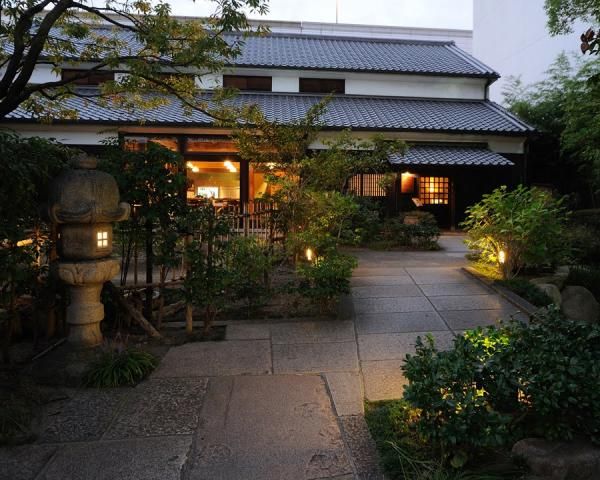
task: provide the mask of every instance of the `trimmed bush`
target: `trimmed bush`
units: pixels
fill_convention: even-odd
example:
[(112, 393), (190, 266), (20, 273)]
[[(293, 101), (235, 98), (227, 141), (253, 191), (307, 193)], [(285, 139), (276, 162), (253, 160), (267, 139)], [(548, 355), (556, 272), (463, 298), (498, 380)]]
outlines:
[(409, 382), (404, 397), (411, 407), (420, 410), (414, 427), (425, 441), (454, 465), (461, 465), (483, 450), (498, 447), (507, 447), (520, 438), (531, 436), (539, 436), (551, 439), (569, 439), (576, 435), (585, 436), (600, 445), (600, 325), (590, 325), (571, 321), (562, 317), (556, 308), (551, 307), (534, 318), (529, 326), (516, 322), (469, 332), (455, 339), (453, 348), (447, 351), (436, 350), (431, 337), (417, 340), (416, 355), (408, 355), (403, 370)]

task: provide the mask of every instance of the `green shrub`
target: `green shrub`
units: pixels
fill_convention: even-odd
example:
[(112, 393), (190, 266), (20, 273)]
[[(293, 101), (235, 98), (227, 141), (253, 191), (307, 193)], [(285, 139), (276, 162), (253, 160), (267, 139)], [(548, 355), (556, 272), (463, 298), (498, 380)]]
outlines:
[(514, 278), (506, 280), (497, 280), (496, 283), (512, 291), (535, 306), (540, 307), (544, 307), (553, 303), (551, 298), (542, 290), (528, 280), (523, 278)]
[(425, 225), (437, 226), (437, 221), (434, 215), (430, 212), (422, 210), (415, 210), (413, 211), (404, 212), (400, 215), (404, 218), (408, 216), (416, 217), (418, 224)]
[(589, 325), (562, 318), (557, 309), (552, 307), (537, 316), (529, 326), (521, 323), (511, 322), (499, 328), (491, 327), (468, 332), (463, 336), (456, 337), (453, 348), (448, 351), (437, 351), (430, 337), (417, 341), (416, 355), (408, 355), (403, 370), (409, 383), (405, 388), (404, 399), (421, 413), (415, 423), (418, 433), (444, 457), (456, 465), (460, 465), (479, 452), (488, 448), (508, 446), (514, 441), (527, 436), (540, 436), (552, 439), (568, 439), (576, 435), (583, 435), (600, 444), (600, 325)]
[(234, 237), (225, 245), (224, 260), (229, 273), (227, 277), (227, 289), (232, 298), (244, 300), (249, 307), (258, 304), (266, 296), (269, 277), (272, 267), (272, 256), (269, 248), (253, 237)]
[(575, 266), (570, 268), (569, 274), (566, 280), (566, 285), (578, 286), (582, 286), (590, 290), (600, 303), (600, 267), (586, 266)]
[(356, 267), (357, 263), (356, 259), (351, 256), (332, 252), (324, 256), (318, 257), (313, 263), (303, 263), (299, 264), (297, 270), (300, 277), (299, 293), (319, 305), (322, 311), (327, 310), (331, 303), (339, 298), (339, 295), (350, 293), (350, 279), (352, 275), (352, 270)]
[[(524, 267), (534, 268), (545, 265), (554, 265), (568, 256), (568, 244), (564, 240), (567, 214), (563, 206), (563, 199), (556, 200), (546, 191), (536, 188), (527, 188), (521, 185), (510, 192), (505, 185), (484, 196), (482, 201), (466, 209), (467, 218), (462, 224), (468, 234), (467, 243), (470, 249), (481, 251), (481, 258), (488, 263), (500, 265), (504, 278), (512, 278)], [(505, 261), (502, 261), (500, 252), (505, 252)]]
[(437, 242), (440, 234), (440, 231), (436, 224), (425, 223), (415, 224), (404, 224), (400, 218), (389, 218), (384, 221), (381, 233), (381, 240), (395, 247), (408, 247), (431, 250), (439, 248)]
[(348, 223), (342, 231), (341, 236), (341, 242), (348, 245), (363, 245), (375, 240), (381, 228), (381, 224), (382, 210), (381, 203), (368, 197), (355, 197), (354, 200), (357, 205), (357, 209), (349, 219)]
[(126, 348), (120, 345), (118, 345), (107, 349), (101, 353), (99, 357), (92, 364), (85, 374), (83, 380), (84, 385), (88, 387), (106, 388), (123, 386), (134, 385), (146, 378), (158, 365), (158, 360), (152, 354), (138, 349)]

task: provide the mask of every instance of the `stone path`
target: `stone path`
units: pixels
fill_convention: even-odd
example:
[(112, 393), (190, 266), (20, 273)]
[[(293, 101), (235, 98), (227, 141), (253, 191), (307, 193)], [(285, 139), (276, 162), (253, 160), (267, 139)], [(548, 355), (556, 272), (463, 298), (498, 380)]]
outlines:
[(228, 326), (226, 342), (194, 343), (171, 349), (150, 379), (133, 389), (82, 391), (54, 405), (44, 422), (43, 433), (34, 445), (0, 449), (0, 479), (32, 479), (161, 479), (226, 480), (299, 479), (375, 480), (383, 478), (377, 466), (376, 453), (363, 417), (363, 402), (401, 397), (404, 381), (400, 367), (405, 354), (412, 351), (416, 336), (431, 332), (442, 347), (450, 344), (455, 333), (516, 313), (517, 309), (460, 271), (465, 256), (460, 237), (443, 237), (444, 251), (419, 253), (358, 251), (359, 265), (352, 280), (352, 295), (344, 301), (344, 318), (336, 321), (306, 321), (268, 324), (234, 323)]

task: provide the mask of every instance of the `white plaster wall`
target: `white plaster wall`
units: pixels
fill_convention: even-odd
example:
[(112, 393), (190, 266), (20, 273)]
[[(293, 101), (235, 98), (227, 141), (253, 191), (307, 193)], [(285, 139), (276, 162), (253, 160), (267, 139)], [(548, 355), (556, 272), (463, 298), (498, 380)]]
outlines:
[(196, 85), (200, 88), (209, 90), (211, 89), (218, 88), (222, 87), (223, 83), (223, 78), (222, 74), (210, 73), (205, 74), (196, 76)]
[(60, 76), (52, 71), (52, 67), (48, 65), (37, 65), (34, 69), (31, 76), (30, 83), (36, 84), (56, 81), (60, 80)]
[(489, 88), (491, 99), (500, 103), (503, 99), (502, 92), (508, 76), (520, 76), (525, 83), (533, 83), (544, 79), (544, 73), (561, 52), (574, 52), (579, 49), (580, 41), (578, 36), (590, 26), (581, 24), (576, 25), (572, 34), (555, 37), (551, 37), (546, 27), (547, 19), (544, 7), (544, 0), (474, 0), (474, 16), (473, 49), (474, 56), (499, 72), (503, 77)]
[(451, 78), (403, 75), (380, 76), (374, 75), (353, 75), (346, 78), (346, 94), (363, 95), (397, 96), (464, 99), (485, 99), (485, 80), (469, 78)]
[(272, 77), (272, 92), (299, 92), (299, 76), (282, 76), (278, 75)]

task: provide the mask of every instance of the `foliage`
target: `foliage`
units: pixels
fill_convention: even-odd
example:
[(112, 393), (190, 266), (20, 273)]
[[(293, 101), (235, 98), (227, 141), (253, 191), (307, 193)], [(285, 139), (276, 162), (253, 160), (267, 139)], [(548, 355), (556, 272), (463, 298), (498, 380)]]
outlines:
[(271, 249), (253, 237), (234, 237), (227, 242), (224, 253), (224, 261), (228, 272), (227, 281), (227, 288), (232, 298), (244, 300), (249, 307), (258, 304), (267, 293), (268, 289), (269, 276), (272, 269), (272, 256)]
[[(255, 105), (242, 110), (235, 115), (243, 120), (234, 124), (234, 137), (239, 148), (241, 157), (252, 162), (256, 170), (265, 174), (267, 181), (275, 188), (271, 198), (279, 205), (279, 226), (284, 233), (293, 233), (317, 229), (316, 223), (320, 223), (320, 232), (331, 234), (338, 238), (357, 208), (339, 195), (353, 175), (369, 172), (384, 172), (389, 169), (388, 157), (391, 153), (404, 151), (403, 142), (385, 141), (380, 135), (368, 140), (357, 139), (348, 130), (329, 140), (322, 140), (327, 149), (311, 150), (310, 146), (317, 140), (328, 103), (327, 99), (312, 106), (304, 117), (286, 125), (269, 121)], [(315, 212), (316, 207), (321, 212), (328, 211), (328, 219), (320, 220)], [(334, 211), (339, 208), (343, 209), (343, 214)], [(257, 129), (262, 135), (256, 134)]]
[(341, 232), (340, 239), (342, 243), (356, 246), (368, 244), (376, 239), (380, 232), (381, 226), (381, 219), (383, 215), (383, 209), (381, 203), (369, 197), (357, 197), (353, 199), (357, 207), (354, 211), (346, 220), (346, 222)]
[(155, 369), (158, 364), (158, 360), (151, 354), (142, 350), (131, 348), (126, 348), (121, 342), (107, 347), (91, 365), (84, 375), (83, 384), (88, 387), (103, 388), (109, 388), (123, 386), (132, 386), (138, 383), (144, 379)]
[(566, 285), (581, 286), (585, 287), (591, 292), (600, 303), (600, 266), (570, 266), (569, 274), (566, 280)]
[(552, 304), (552, 299), (536, 285), (532, 283), (528, 280), (523, 278), (518, 277), (505, 280), (497, 280), (496, 283), (512, 291), (535, 306), (540, 307), (544, 307)]
[(429, 250), (434, 250), (439, 248), (437, 243), (440, 233), (440, 231), (436, 223), (426, 223), (406, 224), (399, 218), (387, 218), (384, 222), (382, 227), (381, 236), (382, 240), (388, 243), (392, 247), (398, 246)]
[(600, 231), (600, 209), (583, 210), (574, 211), (571, 216), (567, 232), (568, 236), (568, 240), (571, 246), (571, 255), (572, 259), (571, 263), (583, 265), (600, 265), (600, 238), (597, 233)]
[[(521, 185), (511, 191), (503, 186), (484, 196), (480, 202), (468, 208), (466, 212), (467, 218), (462, 224), (468, 235), (466, 242), (470, 249), (481, 251), (481, 258), (488, 263), (500, 265), (504, 278), (511, 278), (524, 267), (534, 267), (556, 263), (564, 258), (569, 251), (563, 240), (564, 228), (567, 216), (563, 205), (563, 200), (556, 200), (547, 192), (537, 188), (528, 188)], [(505, 262), (501, 263), (500, 252), (505, 252)]]
[[(582, 21), (589, 25), (600, 24), (600, 0), (545, 0), (545, 7), (548, 17), (548, 26), (552, 35), (557, 35), (573, 32), (573, 26), (576, 21)], [(587, 53), (596, 54), (600, 53), (600, 35), (591, 28), (589, 28), (586, 32), (581, 34), (581, 49), (583, 53)]]
[(226, 236), (230, 233), (229, 220), (225, 215), (218, 214), (210, 201), (205, 201), (191, 211), (185, 219), (187, 232), (193, 232), (198, 237), (187, 245), (185, 254), (188, 267), (188, 273), (184, 281), (185, 295), (187, 301), (203, 309), (204, 317), (204, 332), (208, 333), (212, 323), (227, 300), (226, 290), (231, 281), (231, 272), (227, 267), (225, 260)]
[[(186, 109), (206, 109), (206, 102), (198, 99), (198, 89), (192, 71), (207, 73), (219, 71), (239, 53), (243, 37), (252, 30), (245, 14), (262, 14), (268, 11), (264, 0), (215, 0), (216, 13), (205, 18), (178, 19), (171, 14), (171, 4), (166, 1), (109, 2), (101, 5), (86, 1), (66, 0), (52, 2), (45, 0), (4, 0), (2, 4), (2, 22), (0, 28), (0, 61), (4, 67), (0, 79), (0, 119), (20, 106), (40, 116), (74, 118), (77, 113), (66, 107), (64, 100), (73, 96), (86, 96), (89, 100), (124, 107), (138, 107), (154, 108), (168, 101), (164, 96), (155, 95), (158, 90), (176, 96)], [(97, 72), (109, 70), (118, 73), (127, 73), (103, 84), (97, 93), (78, 91), (73, 81), (84, 79)], [(31, 82), (32, 73), (37, 64), (50, 65), (60, 79), (48, 82)], [(90, 62), (92, 67), (70, 79), (61, 79), (60, 74), (66, 64), (70, 68), (86, 68)], [(240, 32), (236, 39), (225, 39), (222, 32)]]
[(472, 331), (455, 338), (453, 348), (447, 351), (436, 350), (431, 337), (417, 340), (416, 355), (408, 355), (403, 370), (409, 383), (405, 390), (404, 399), (420, 412), (414, 426), (418, 434), (442, 456), (456, 466), (463, 464), (479, 452), (491, 448), (508, 446), (515, 440), (529, 436), (541, 436), (551, 439), (569, 439), (576, 435), (585, 435), (597, 444), (600, 440), (600, 326), (574, 322), (562, 317), (555, 307), (539, 313), (529, 326), (518, 322)]
[(598, 201), (598, 194), (600, 190), (600, 151), (598, 147), (600, 138), (599, 127), (600, 117), (598, 105), (600, 98), (600, 82), (590, 80), (598, 77), (600, 70), (600, 59), (592, 59), (584, 63), (561, 54), (547, 72), (544, 81), (524, 86), (521, 81), (513, 78), (504, 92), (505, 102), (511, 111), (543, 133), (532, 140), (532, 153), (544, 159), (543, 168), (554, 172), (550, 179), (555, 183), (564, 184), (571, 191), (575, 191), (580, 200), (590, 197), (593, 203)]
[(517, 478), (520, 471), (518, 467), (510, 463), (502, 465), (484, 458), (478, 458), (475, 470), (457, 469), (446, 465), (436, 457), (429, 446), (419, 439), (414, 427), (414, 423), (418, 418), (418, 412), (403, 400), (395, 400), (368, 404), (365, 409), (365, 418), (376, 444), (383, 467), (387, 476), (392, 480), (489, 480), (512, 479)]
[(404, 218), (408, 217), (408, 216), (416, 218), (417, 223), (422, 225), (437, 226), (437, 221), (434, 215), (430, 212), (422, 210), (415, 210), (413, 211), (404, 212), (400, 215)]
[[(35, 137), (23, 138), (14, 133), (3, 131), (0, 134), (0, 155), (2, 159), (0, 169), (0, 306), (8, 312), (0, 318), (0, 328), (4, 333), (1, 340), (4, 359), (8, 362), (8, 345), (13, 333), (18, 332), (20, 324), (16, 310), (17, 298), (24, 294), (35, 294), (37, 289), (42, 288), (46, 266), (43, 261), (52, 246), (48, 229), (40, 216), (40, 207), (46, 199), (48, 181), (66, 167), (76, 152), (53, 141)], [(23, 242), (32, 241), (28, 244)]]
[(304, 262), (299, 264), (297, 270), (300, 277), (300, 283), (299, 290), (300, 294), (319, 304), (323, 312), (331, 306), (331, 302), (338, 298), (341, 294), (346, 294), (350, 292), (350, 279), (352, 274), (352, 270), (356, 267), (357, 262), (355, 258), (351, 256), (342, 254), (337, 253), (330, 253), (323, 257), (317, 257), (314, 262)]

